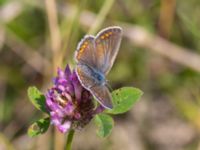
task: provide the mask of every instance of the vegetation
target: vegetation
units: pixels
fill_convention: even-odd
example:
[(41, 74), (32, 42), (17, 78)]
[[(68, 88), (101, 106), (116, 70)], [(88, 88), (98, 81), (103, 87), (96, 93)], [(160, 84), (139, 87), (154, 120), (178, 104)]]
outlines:
[[(114, 65), (108, 76), (109, 83), (113, 89), (117, 89), (121, 87), (128, 86), (140, 88), (144, 93), (141, 100), (137, 102), (131, 110), (124, 114), (114, 116), (115, 126), (110, 136), (104, 140), (98, 138), (95, 133), (96, 128), (91, 124), (87, 125), (85, 129), (75, 133), (73, 144), (75, 150), (109, 149), (144, 150), (196, 150), (200, 148), (200, 142), (199, 138), (200, 132), (200, 115), (199, 111), (200, 103), (200, 46), (199, 42), (200, 36), (200, 1), (196, 0), (185, 1), (177, 0), (85, 0), (66, 1), (62, 0), (57, 1), (53, 0), (20, 0), (16, 1), (12, 0), (0, 0), (0, 7), (0, 82), (0, 149), (17, 149), (21, 150), (38, 149), (63, 149), (65, 140), (65, 135), (58, 132), (52, 127), (42, 136), (34, 138), (30, 138), (27, 134), (28, 127), (39, 118), (45, 118), (41, 112), (34, 108), (28, 100), (27, 91), (28, 87), (34, 85), (44, 93), (51, 84), (52, 77), (55, 76), (57, 67), (64, 69), (65, 65), (75, 66), (74, 53), (78, 43), (85, 34), (95, 34), (105, 27), (114, 25), (121, 26), (124, 32), (120, 50)], [(106, 119), (111, 119), (103, 115), (98, 117), (95, 121), (102, 123), (101, 120)], [(104, 134), (101, 129), (100, 136)]]

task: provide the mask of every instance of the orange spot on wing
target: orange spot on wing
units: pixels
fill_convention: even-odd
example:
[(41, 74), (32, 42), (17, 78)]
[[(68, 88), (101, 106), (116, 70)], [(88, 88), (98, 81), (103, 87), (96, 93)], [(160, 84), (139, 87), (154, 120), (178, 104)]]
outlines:
[(101, 38), (102, 39), (104, 39), (106, 37), (102, 35)]
[(79, 74), (80, 73), (80, 69), (78, 67), (77, 69), (77, 73)]
[(104, 35), (107, 37), (109, 37), (109, 34), (107, 33)]
[(85, 48), (81, 48), (79, 51), (79, 53), (82, 53), (84, 49)]
[(79, 69), (78, 67), (77, 72), (80, 78), (84, 77), (83, 76), (80, 68)]
[(82, 49), (85, 49), (86, 47), (85, 43), (83, 46), (82, 44)]
[(80, 59), (80, 58), (82, 54), (85, 50), (87, 48), (88, 42), (84, 42), (81, 46), (78, 52), (77, 58)]

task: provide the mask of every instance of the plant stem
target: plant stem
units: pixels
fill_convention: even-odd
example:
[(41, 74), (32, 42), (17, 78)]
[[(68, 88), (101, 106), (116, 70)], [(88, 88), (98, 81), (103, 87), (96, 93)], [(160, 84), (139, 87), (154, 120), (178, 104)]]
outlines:
[(57, 70), (57, 67), (62, 63), (60, 57), (61, 40), (60, 29), (59, 30), (58, 18), (57, 13), (56, 0), (45, 0), (45, 4), (47, 13), (49, 27), (50, 33), (51, 45), (53, 61), (53, 69), (55, 75)]
[(112, 6), (115, 1), (113, 0), (106, 0), (103, 5), (100, 11), (97, 16), (95, 21), (91, 27), (88, 33), (89, 34), (95, 34), (98, 29), (99, 31), (99, 29), (106, 17), (108, 13), (109, 13)]
[(74, 129), (70, 130), (67, 137), (66, 148), (64, 149), (68, 150), (71, 150), (71, 147), (74, 134), (74, 130), (72, 130)]

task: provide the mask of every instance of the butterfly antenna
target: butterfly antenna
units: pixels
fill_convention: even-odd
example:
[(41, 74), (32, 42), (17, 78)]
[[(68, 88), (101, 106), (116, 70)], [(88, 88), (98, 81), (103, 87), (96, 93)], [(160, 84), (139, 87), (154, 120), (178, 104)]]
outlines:
[[(106, 80), (106, 85), (110, 91), (113, 91), (112, 87), (110, 85), (108, 80)], [(120, 95), (121, 98), (121, 93), (119, 93)], [(116, 96), (118, 95), (113, 95)]]
[(108, 80), (106, 80), (106, 85), (110, 91), (113, 91), (112, 87), (110, 85)]

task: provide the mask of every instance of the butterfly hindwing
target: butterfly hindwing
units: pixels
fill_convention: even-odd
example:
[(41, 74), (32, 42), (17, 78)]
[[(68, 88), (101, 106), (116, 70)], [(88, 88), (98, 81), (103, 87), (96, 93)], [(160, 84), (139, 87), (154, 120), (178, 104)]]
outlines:
[(111, 96), (109, 91), (105, 85), (100, 85), (96, 83), (98, 83), (94, 77), (92, 76), (93, 72), (92, 68), (91, 68), (86, 65), (77, 65), (76, 70), (78, 76), (80, 81), (85, 88), (90, 91), (103, 106), (107, 108), (112, 108), (112, 103)]
[(95, 85), (95, 81), (96, 82), (94, 77), (92, 76), (92, 72), (91, 68), (86, 65), (84, 65), (78, 64), (76, 68), (76, 72), (78, 76), (80, 81), (85, 88), (89, 90), (90, 87)]
[(96, 86), (92, 86), (90, 89), (90, 90), (92, 93), (96, 98), (99, 102), (101, 104), (105, 107), (111, 109), (113, 107), (112, 104), (112, 100), (111, 95), (108, 89), (105, 85), (94, 85)]

